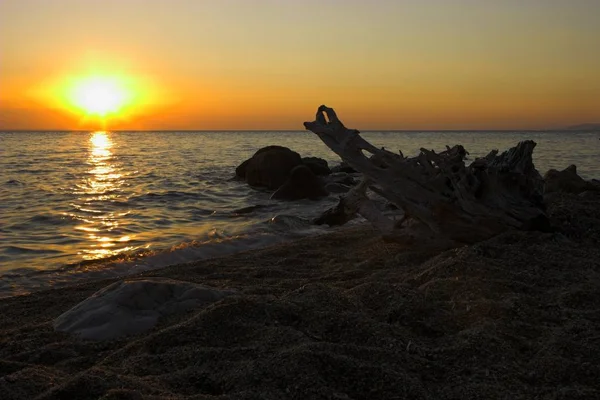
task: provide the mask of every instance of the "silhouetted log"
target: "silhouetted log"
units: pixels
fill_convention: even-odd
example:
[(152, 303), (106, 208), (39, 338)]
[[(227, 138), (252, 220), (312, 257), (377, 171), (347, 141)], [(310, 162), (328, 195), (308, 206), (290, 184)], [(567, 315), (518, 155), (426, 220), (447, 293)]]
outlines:
[(326, 211), (312, 222), (318, 225), (327, 224), (331, 226), (338, 225), (342, 225), (354, 218), (357, 213), (361, 215), (384, 231), (391, 231), (393, 228), (393, 221), (384, 216), (369, 199), (366, 194), (366, 190), (370, 182), (368, 179), (363, 179), (363, 181), (355, 187), (350, 190), (345, 196), (340, 198), (340, 200), (336, 206)]
[[(348, 217), (338, 220), (348, 219), (352, 213), (359, 213), (383, 233), (384, 237), (409, 244), (418, 241), (427, 240), (443, 245), (475, 242), (486, 239), (508, 229), (548, 229), (549, 225), (543, 206), (543, 181), (532, 161), (532, 153), (536, 144), (532, 141), (524, 141), (499, 156), (496, 150), (466, 166), (464, 161), (468, 153), (462, 146), (457, 145), (440, 153), (424, 149), (415, 157), (411, 158), (375, 147), (361, 137), (358, 130), (346, 128), (331, 108), (320, 106), (314, 122), (304, 122), (305, 127), (314, 133), (348, 165), (364, 175), (363, 182), (355, 188), (344, 198), (342, 211), (348, 213)], [(382, 214), (366, 196), (367, 186), (405, 212), (400, 222), (393, 221)]]

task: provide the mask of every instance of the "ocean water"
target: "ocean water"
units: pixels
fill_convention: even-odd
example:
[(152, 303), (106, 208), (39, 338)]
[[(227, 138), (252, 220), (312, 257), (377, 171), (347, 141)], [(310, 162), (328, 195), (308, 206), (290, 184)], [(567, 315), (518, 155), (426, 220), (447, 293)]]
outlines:
[[(341, 160), (310, 132), (270, 132), (0, 132), (0, 298), (94, 278), (118, 276), (169, 265), (229, 254), (303, 236), (326, 232), (329, 228), (312, 226), (308, 221), (337, 202), (338, 194), (319, 201), (282, 202), (269, 199), (270, 192), (251, 189), (245, 183), (233, 179), (235, 167), (261, 147), (274, 144), (286, 146), (305, 156), (323, 157), (333, 166)], [(406, 155), (415, 155), (421, 147), (442, 151), (446, 145), (463, 144), (473, 159), (486, 154), (492, 149), (506, 150), (522, 140), (531, 139), (538, 143), (533, 156), (535, 165), (542, 174), (549, 168), (562, 169), (574, 163), (584, 178), (600, 178), (600, 133), (593, 132), (366, 132), (362, 135), (372, 143), (390, 150), (401, 150)], [(261, 206), (249, 212), (238, 211), (249, 206)]]

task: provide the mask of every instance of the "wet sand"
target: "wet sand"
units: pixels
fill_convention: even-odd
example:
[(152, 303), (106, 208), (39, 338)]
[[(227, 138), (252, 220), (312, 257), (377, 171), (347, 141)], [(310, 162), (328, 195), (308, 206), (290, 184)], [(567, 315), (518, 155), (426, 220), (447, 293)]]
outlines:
[(475, 245), (439, 252), (384, 243), (370, 227), (361, 227), (245, 253), (152, 271), (137, 276), (160, 276), (238, 290), (236, 294), (204, 308), (165, 319), (149, 333), (103, 343), (82, 341), (52, 330), (52, 320), (116, 278), (0, 300), (0, 399), (181, 399), (600, 399), (600, 195), (588, 193), (582, 196), (558, 194), (549, 198), (549, 212), (558, 233), (509, 232)]

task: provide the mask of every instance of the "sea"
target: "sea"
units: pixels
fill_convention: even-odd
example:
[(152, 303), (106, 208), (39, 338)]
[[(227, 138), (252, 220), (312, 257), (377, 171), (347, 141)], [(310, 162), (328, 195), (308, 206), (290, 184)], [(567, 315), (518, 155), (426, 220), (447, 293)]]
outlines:
[[(0, 298), (97, 279), (122, 276), (171, 265), (227, 255), (307, 236), (323, 234), (337, 228), (311, 225), (310, 220), (337, 203), (339, 195), (333, 194), (319, 201), (305, 200), (290, 202), (271, 200), (269, 191), (251, 188), (245, 182), (234, 179), (236, 167), (260, 148), (270, 145), (286, 146), (304, 156), (322, 157), (333, 167), (341, 162), (339, 157), (327, 148), (316, 135), (306, 131), (181, 131), (92, 132), (80, 131), (60, 132), (0, 131)], [(516, 145), (519, 141), (531, 139), (537, 143), (534, 153), (534, 165), (543, 175), (549, 168), (562, 169), (574, 163), (585, 179), (600, 178), (600, 132), (518, 131), (484, 131), (398, 132), (362, 132), (372, 144), (393, 151), (401, 150), (404, 155), (416, 155), (421, 147), (441, 151), (448, 145), (462, 144), (470, 154), (469, 160), (486, 155), (491, 149), (505, 150)]]

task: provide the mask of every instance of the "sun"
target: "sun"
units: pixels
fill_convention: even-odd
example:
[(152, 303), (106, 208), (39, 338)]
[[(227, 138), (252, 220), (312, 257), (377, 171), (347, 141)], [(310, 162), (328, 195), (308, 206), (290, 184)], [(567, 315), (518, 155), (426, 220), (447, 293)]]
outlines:
[(94, 115), (104, 116), (110, 113), (116, 113), (122, 108), (125, 102), (125, 95), (122, 89), (110, 81), (101, 79), (94, 79), (82, 83), (80, 86), (76, 87), (74, 95), (76, 104), (89, 114)]
[(104, 121), (126, 118), (133, 110), (139, 106), (140, 98), (140, 87), (132, 78), (122, 74), (111, 74), (93, 73), (88, 75), (71, 76), (58, 82), (46, 92), (50, 102), (57, 104), (62, 108), (81, 116), (86, 120), (97, 120)]
[(88, 115), (93, 116), (105, 117), (110, 114), (117, 114), (127, 105), (131, 96), (124, 85), (120, 84), (119, 80), (115, 78), (103, 77), (87, 77), (75, 82), (72, 87), (70, 95), (70, 103)]
[(126, 69), (116, 67), (112, 68), (96, 66), (89, 66), (83, 71), (72, 70), (66, 71), (60, 71), (56, 74), (38, 82), (30, 89), (29, 94), (32, 98), (44, 105), (50, 110), (54, 110), (68, 118), (79, 128), (102, 130), (113, 129), (120, 126), (133, 126), (138, 124), (141, 116), (149, 114), (158, 107), (162, 107), (170, 103), (168, 92), (158, 85), (157, 80), (154, 76), (138, 72), (134, 73)]

